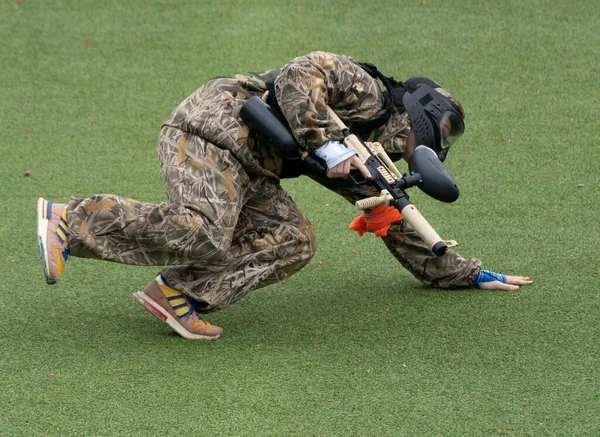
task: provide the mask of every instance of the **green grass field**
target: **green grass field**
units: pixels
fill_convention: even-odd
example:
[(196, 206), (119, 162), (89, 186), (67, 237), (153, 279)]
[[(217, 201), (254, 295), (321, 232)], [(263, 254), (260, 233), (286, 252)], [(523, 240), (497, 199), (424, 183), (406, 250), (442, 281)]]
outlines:
[[(413, 0), (407, 1), (147, 0), (112, 1), (2, 0), (0, 4), (0, 182), (3, 189), (0, 212), (0, 436), (493, 436), (600, 436), (600, 303), (599, 288), (600, 222), (600, 3), (596, 0)], [(225, 329), (222, 339), (212, 342), (185, 341), (139, 307), (129, 294), (143, 287), (159, 270), (70, 258), (61, 284), (51, 287), (43, 282), (35, 238), (35, 203), (40, 195), (59, 202), (71, 196), (112, 193), (156, 203), (166, 199), (154, 148), (161, 124), (180, 101), (211, 77), (279, 67), (292, 58), (316, 50), (337, 51), (374, 64), (399, 79), (422, 74), (436, 79), (461, 99), (467, 112), (467, 131), (445, 161), (461, 189), (460, 200), (445, 206), (416, 191), (411, 198), (442, 236), (458, 240), (461, 255), (481, 258), (486, 268), (509, 274), (530, 275), (536, 283), (516, 293), (426, 289), (404, 270), (372, 235), (360, 238), (345, 228), (357, 211), (305, 177), (283, 182), (318, 231), (319, 248), (315, 258), (300, 274), (252, 294), (246, 300), (208, 318)]]

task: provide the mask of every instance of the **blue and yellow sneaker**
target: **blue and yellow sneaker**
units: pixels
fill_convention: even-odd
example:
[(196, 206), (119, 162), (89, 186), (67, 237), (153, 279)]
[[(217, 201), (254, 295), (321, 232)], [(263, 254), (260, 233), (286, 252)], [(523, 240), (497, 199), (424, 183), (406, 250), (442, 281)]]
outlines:
[(179, 334), (185, 338), (190, 339), (203, 339), (207, 340), (219, 338), (222, 332), (222, 328), (213, 325), (203, 320), (201, 316), (195, 311), (195, 302), (189, 297), (177, 290), (170, 288), (165, 282), (160, 274), (158, 277), (149, 283), (144, 290), (133, 293), (134, 298), (147, 310), (159, 318), (166, 323)]
[(69, 229), (67, 221), (66, 208), (66, 204), (54, 204), (40, 197), (37, 204), (38, 232), (38, 242), (45, 279), (48, 284), (55, 284), (60, 278), (63, 272), (66, 261), (69, 255)]

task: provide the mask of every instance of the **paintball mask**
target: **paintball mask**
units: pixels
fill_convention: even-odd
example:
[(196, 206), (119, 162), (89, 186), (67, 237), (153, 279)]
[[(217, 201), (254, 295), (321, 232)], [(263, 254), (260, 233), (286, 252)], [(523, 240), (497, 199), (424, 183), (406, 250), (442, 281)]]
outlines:
[(424, 78), (413, 78), (397, 84), (393, 92), (394, 104), (397, 109), (406, 111), (418, 145), (425, 145), (435, 152), (440, 161), (444, 161), (450, 147), (464, 132), (464, 121), (458, 108), (450, 99), (434, 89), (438, 84), (431, 80)]

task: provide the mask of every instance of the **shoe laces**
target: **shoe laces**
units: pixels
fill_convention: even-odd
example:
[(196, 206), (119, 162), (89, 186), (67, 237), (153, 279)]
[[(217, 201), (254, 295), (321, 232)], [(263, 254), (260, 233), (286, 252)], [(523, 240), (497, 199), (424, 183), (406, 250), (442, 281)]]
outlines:
[(192, 317), (196, 316), (198, 320), (193, 323), (193, 328), (200, 326), (213, 326), (209, 322), (205, 321), (196, 310), (196, 302), (188, 296), (185, 296), (189, 306), (189, 311), (181, 316), (179, 317)]
[[(193, 326), (195, 328), (199, 326), (212, 326), (210, 323), (203, 320), (196, 310), (196, 306), (197, 304), (195, 300), (179, 291), (171, 288), (166, 284), (163, 278), (159, 275), (157, 282), (162, 292), (175, 312), (178, 318), (190, 317), (192, 318), (195, 316), (197, 320), (194, 321)], [(180, 310), (184, 310), (185, 307), (185, 312), (182, 311), (179, 315)]]

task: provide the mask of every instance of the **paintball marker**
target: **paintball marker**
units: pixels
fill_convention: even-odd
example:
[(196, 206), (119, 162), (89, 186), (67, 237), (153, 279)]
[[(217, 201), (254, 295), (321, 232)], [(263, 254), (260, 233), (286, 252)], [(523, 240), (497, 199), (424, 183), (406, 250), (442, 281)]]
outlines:
[(412, 174), (403, 176), (396, 167), (381, 145), (375, 142), (371, 143), (363, 141), (355, 135), (350, 133), (348, 129), (331, 108), (327, 107), (329, 114), (343, 132), (345, 146), (356, 151), (359, 157), (372, 175), (372, 179), (367, 179), (358, 171), (354, 170), (350, 172), (350, 177), (356, 185), (367, 184), (373, 186), (380, 192), (380, 195), (357, 201), (355, 205), (359, 209), (364, 210), (374, 208), (379, 205), (393, 206), (400, 211), (406, 221), (427, 244), (435, 255), (440, 256), (444, 254), (448, 247), (446, 243), (437, 233), (411, 202), (405, 190), (416, 185), (427, 194), (436, 199), (445, 202), (454, 202), (458, 197), (459, 193), (458, 188), (450, 175), (440, 161), (434, 151), (425, 146), (418, 146), (411, 156), (409, 166)]
[[(417, 147), (411, 157), (409, 165), (411, 175), (402, 175), (379, 143), (364, 142), (354, 134), (350, 134), (349, 130), (329, 106), (329, 114), (343, 132), (345, 145), (356, 152), (373, 177), (367, 180), (356, 168), (350, 172), (349, 179), (355, 185), (372, 185), (379, 191), (380, 195), (357, 201), (354, 205), (360, 210), (370, 210), (382, 204), (394, 207), (400, 211), (406, 221), (426, 243), (435, 255), (442, 256), (446, 251), (448, 246), (409, 200), (405, 190), (416, 185), (428, 195), (444, 202), (452, 202), (458, 198), (459, 191), (452, 178), (440, 161), (434, 151), (424, 146)], [(301, 159), (305, 164), (308, 171), (323, 176), (328, 170), (320, 158), (302, 151), (289, 129), (273, 109), (258, 97), (252, 97), (243, 106), (240, 112), (240, 116), (248, 126), (274, 145), (280, 156), (285, 159)]]

